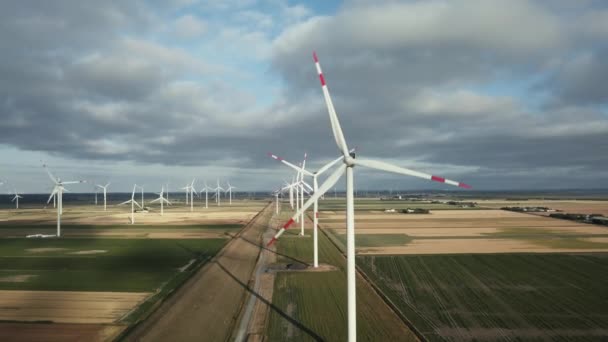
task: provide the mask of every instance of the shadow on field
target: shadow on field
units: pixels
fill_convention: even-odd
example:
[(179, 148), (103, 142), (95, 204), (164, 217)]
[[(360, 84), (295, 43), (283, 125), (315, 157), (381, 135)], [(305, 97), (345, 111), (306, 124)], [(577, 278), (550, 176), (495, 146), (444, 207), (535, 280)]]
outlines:
[(225, 267), (219, 262), (215, 261), (216, 264), (230, 277), (236, 282), (246, 289), (250, 294), (254, 296), (269, 307), (269, 308), (277, 313), (282, 317), (310, 336), (313, 340), (318, 341), (323, 341), (323, 338), (315, 333), (315, 332), (297, 320), (290, 316), (279, 308), (273, 304), (268, 300), (253, 290), (249, 285), (242, 282), (235, 276)]
[(298, 263), (308, 266), (311, 266), (308, 262), (294, 258), (294, 257), (281, 253), (278, 252), (269, 248), (264, 244), (259, 244), (258, 242), (250, 240), (246, 238), (242, 237), (239, 237), (243, 240), (263, 250), (265, 250), (276, 255), (286, 258)]

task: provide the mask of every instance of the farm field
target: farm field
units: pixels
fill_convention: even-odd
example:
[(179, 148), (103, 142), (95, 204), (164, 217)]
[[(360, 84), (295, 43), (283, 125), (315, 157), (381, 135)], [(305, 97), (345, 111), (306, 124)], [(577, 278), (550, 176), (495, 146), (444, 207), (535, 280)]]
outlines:
[[(608, 217), (608, 201), (592, 200), (529, 200), (523, 201), (515, 200), (517, 201), (497, 200), (474, 200), (481, 206), (487, 208), (499, 208), (509, 206), (534, 206), (547, 207), (569, 213), (594, 214), (602, 214)], [(540, 215), (547, 215), (551, 213), (536, 213)]]
[(535, 340), (602, 341), (608, 336), (608, 292), (604, 291), (608, 283), (608, 254), (472, 254), (466, 255), (406, 256), (359, 256), (356, 263), (429, 341), (455, 340)]
[[(356, 218), (357, 246), (359, 254), (440, 254), (463, 253), (488, 253), (597, 252), (608, 251), (608, 229), (600, 226), (550, 218), (542, 216), (498, 210), (432, 210), (430, 214), (410, 214), (388, 213), (377, 211), (359, 212)], [(320, 212), (320, 225), (334, 236), (339, 245), (343, 246), (345, 241), (344, 212)]]
[(170, 240), (158, 239), (101, 239), (68, 238), (64, 239), (0, 239), (0, 290), (45, 290), (68, 291), (120, 291), (147, 292), (156, 290), (161, 284), (180, 272), (180, 268), (191, 262), (202, 262), (215, 254), (225, 243), (227, 239), (174, 239)]
[[(74, 237), (83, 238), (122, 238), (131, 239), (135, 238), (139, 239), (143, 238), (158, 239), (194, 239), (217, 238), (228, 238), (240, 230), (243, 225), (239, 224), (188, 225), (174, 225), (169, 224), (165, 225), (68, 225), (62, 226), (61, 232), (63, 237), (70, 238)], [(0, 226), (0, 238), (22, 238), (28, 235), (39, 234), (44, 234), (51, 235), (56, 233), (56, 226), (50, 225), (18, 224), (4, 224)]]
[[(346, 339), (346, 283), (345, 260), (336, 248), (321, 232), (319, 238), (320, 262), (337, 266), (337, 270), (324, 272), (278, 272), (275, 279), (269, 323), (266, 334), (270, 341), (306, 341), (315, 340), (338, 341)], [(358, 310), (358, 339), (362, 341), (403, 341), (416, 340), (414, 335), (362, 278), (358, 277), (357, 298), (358, 306), (366, 310)], [(289, 263), (310, 263), (312, 259), (312, 242), (310, 230), (306, 230), (306, 237), (298, 237), (299, 229), (291, 229), (286, 232), (277, 244), (278, 262)]]
[(104, 212), (99, 206), (72, 204), (65, 206), (62, 218), (62, 238), (32, 239), (24, 238), (30, 234), (55, 234), (56, 213), (54, 209), (37, 209), (1, 210), (9, 219), (0, 223), (0, 320), (7, 322), (0, 325), (0, 335), (16, 340), (40, 341), (45, 332), (59, 336), (58, 340), (112, 340), (131, 324), (144, 318), (169, 294), (188, 279), (219, 251), (268, 202), (262, 201), (244, 203), (235, 200), (234, 207), (196, 208), (192, 214), (187, 207), (165, 209), (162, 219), (158, 212), (136, 213), (136, 225), (125, 224), (130, 214), (130, 208), (108, 206), (108, 212)]
[[(196, 201), (193, 212), (190, 211), (190, 206), (183, 203), (177, 203), (172, 206), (165, 206), (164, 215), (160, 217), (160, 206), (145, 204), (151, 210), (147, 212), (136, 212), (135, 217), (136, 225), (153, 225), (162, 224), (183, 225), (212, 224), (245, 224), (269, 202), (265, 201), (233, 201), (233, 205), (217, 207), (210, 203), (209, 208), (205, 209), (204, 204)], [(130, 205), (108, 205), (107, 211), (103, 211), (103, 205), (64, 204), (62, 223), (76, 225), (121, 225), (130, 223), (129, 219), (131, 211)], [(52, 206), (45, 208), (35, 208), (29, 207), (18, 209), (5, 209), (1, 212), (6, 216), (2, 224), (46, 224), (53, 225), (56, 221), (56, 211)]]
[[(378, 198), (355, 198), (355, 211), (382, 210), (391, 208), (395, 209), (418, 208), (437, 210), (443, 210), (462, 209), (457, 206), (439, 203), (436, 204), (423, 201), (390, 200), (381, 200)], [(325, 198), (327, 199), (319, 201), (319, 211), (344, 211), (346, 208), (346, 203), (344, 198), (335, 199), (328, 197)], [(467, 208), (466, 210), (476, 209), (478, 208)]]
[(152, 294), (148, 292), (93, 292), (71, 291), (0, 291), (0, 320), (4, 321), (13, 320), (36, 322), (42, 321), (60, 323), (114, 323)]

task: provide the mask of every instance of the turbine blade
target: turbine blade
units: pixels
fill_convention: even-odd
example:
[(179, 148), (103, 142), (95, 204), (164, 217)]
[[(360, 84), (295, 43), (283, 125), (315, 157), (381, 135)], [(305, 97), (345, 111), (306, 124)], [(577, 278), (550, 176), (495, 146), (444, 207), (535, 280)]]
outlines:
[(58, 183), (58, 181), (51, 173), (48, 168), (46, 164), (43, 164), (43, 167), (49, 176), (51, 180), (55, 183)]
[(472, 187), (466, 184), (447, 179), (429, 174), (424, 173), (407, 169), (383, 162), (374, 160), (358, 159), (354, 160), (355, 165), (359, 165), (379, 170), (400, 174), (412, 176), (455, 186), (468, 189)]
[(300, 183), (303, 185), (311, 191), (314, 191), (314, 189), (307, 183), (303, 181)]
[(57, 187), (55, 186), (52, 191), (47, 202), (47, 204), (49, 204), (51, 199), (55, 196), (58, 191)]
[(151, 201), (148, 203), (153, 203), (161, 200), (161, 198), (157, 198), (157, 199)]
[(319, 188), (317, 193), (314, 193), (304, 204), (279, 231), (269, 242), (267, 245), (268, 246), (272, 245), (284, 232), (294, 222), (295, 218), (299, 216), (319, 198), (327, 191), (333, 187), (344, 173), (346, 169), (346, 165), (342, 164), (339, 168), (332, 173)]
[(341, 127), (327, 86), (316, 52), (313, 52), (313, 57), (320, 81), (322, 87), (323, 93), (328, 110), (330, 118), (333, 134), (338, 147), (342, 152), (344, 157), (348, 156), (349, 152)]
[(299, 172), (303, 172), (309, 176), (313, 176), (314, 175), (310, 172), (305, 170), (302, 170), (302, 168), (291, 163), (282, 158), (271, 153), (268, 153), (269, 156), (274, 159)]
[(118, 205), (122, 205), (126, 204), (131, 203), (132, 200), (130, 200), (123, 202), (118, 204)]
[[(319, 169), (316, 173), (318, 175), (320, 175), (326, 171), (338, 162), (344, 159), (343, 155), (342, 157), (337, 158), (334, 160), (328, 163)], [(355, 151), (355, 148), (354, 148), (350, 150), (351, 153)]]

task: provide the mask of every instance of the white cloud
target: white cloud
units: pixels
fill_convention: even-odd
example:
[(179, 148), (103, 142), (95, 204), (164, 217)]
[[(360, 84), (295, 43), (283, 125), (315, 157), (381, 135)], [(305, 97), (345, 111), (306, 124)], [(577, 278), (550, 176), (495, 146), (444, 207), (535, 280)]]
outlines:
[(177, 36), (184, 38), (194, 38), (199, 37), (207, 32), (207, 24), (201, 19), (195, 16), (191, 15), (185, 15), (178, 18), (175, 22), (175, 32)]

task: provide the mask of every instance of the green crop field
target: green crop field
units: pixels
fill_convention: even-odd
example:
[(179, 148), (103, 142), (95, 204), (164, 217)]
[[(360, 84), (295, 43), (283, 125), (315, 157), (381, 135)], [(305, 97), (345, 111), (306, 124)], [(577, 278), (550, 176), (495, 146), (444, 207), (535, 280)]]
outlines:
[[(411, 242), (413, 238), (405, 234), (357, 234), (356, 239), (356, 248), (375, 247), (398, 246), (403, 246)], [(346, 250), (346, 231), (337, 231), (334, 229), (328, 229), (325, 231), (328, 231), (342, 251)]]
[[(319, 232), (319, 244), (320, 262), (338, 266), (336, 271), (323, 272), (277, 273), (272, 302), (274, 307), (271, 311), (267, 335), (270, 341), (312, 341), (316, 340), (335, 341), (346, 340), (347, 331), (346, 310), (346, 285), (345, 260), (336, 248), (323, 234)], [(357, 286), (358, 320), (358, 339), (362, 341), (404, 341), (413, 340), (413, 334), (393, 315), (387, 318), (387, 309), (369, 286)], [(277, 244), (278, 252), (289, 257), (280, 257), (278, 261), (295, 263), (299, 262), (312, 263), (312, 239), (308, 237), (297, 237), (298, 229), (286, 233)], [(307, 229), (306, 234), (311, 235), (311, 231)]]
[[(108, 291), (153, 291), (180, 272), (179, 268), (185, 266), (192, 260), (200, 264), (215, 254), (226, 243), (227, 239), (189, 239), (185, 240), (135, 239), (0, 239), (0, 289), (39, 290)], [(20, 275), (29, 278), (24, 282), (10, 282), (11, 277)]]
[(606, 340), (608, 331), (608, 254), (497, 254), (491, 255), (399, 256), (357, 256), (357, 263), (384, 293), (428, 340), (554, 340), (573, 341)]

